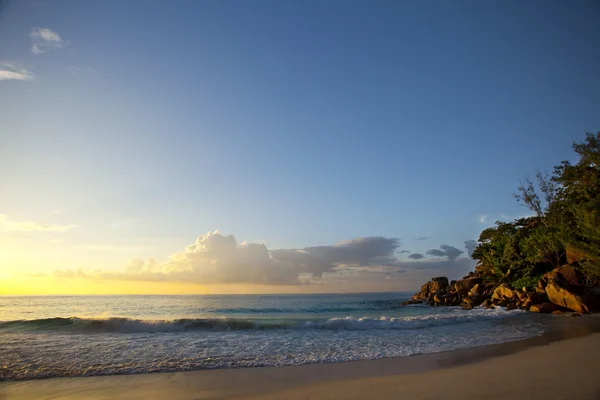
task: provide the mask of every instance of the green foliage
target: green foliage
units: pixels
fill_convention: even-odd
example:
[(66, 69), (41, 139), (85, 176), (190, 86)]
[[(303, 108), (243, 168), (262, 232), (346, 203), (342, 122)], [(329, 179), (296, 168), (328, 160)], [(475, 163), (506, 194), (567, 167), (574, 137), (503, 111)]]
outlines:
[(585, 142), (573, 144), (573, 148), (580, 158), (575, 166), (565, 160), (555, 168), (552, 177), (537, 171), (534, 180), (527, 178), (520, 185), (514, 198), (534, 212), (537, 216), (516, 220), (511, 223), (497, 222), (496, 226), (486, 229), (481, 233), (478, 245), (473, 254), (473, 258), (479, 260), (479, 268), (487, 280), (497, 280), (512, 283), (517, 287), (528, 286), (542, 274), (567, 262), (566, 255), (568, 248), (576, 248), (583, 257), (579, 264), (581, 269), (586, 275), (589, 284), (600, 282), (600, 132), (595, 134), (587, 133)]
[(600, 285), (600, 262), (596, 261), (585, 260), (579, 263), (579, 268), (584, 274), (586, 278), (586, 284), (589, 286), (596, 286)]
[(525, 261), (529, 264), (533, 265), (548, 264), (554, 267), (560, 266), (565, 260), (565, 248), (562, 242), (560, 233), (552, 227), (540, 226), (530, 230), (527, 235), (522, 238), (521, 243), (521, 247), (523, 251)]
[(538, 275), (533, 275), (523, 276), (511, 282), (511, 284), (514, 288), (518, 289), (525, 288), (531, 289), (536, 287), (537, 283), (541, 278), (542, 274)]
[(581, 266), (588, 276), (590, 281), (598, 281), (600, 274), (600, 131), (596, 134), (587, 133), (585, 143), (574, 144), (573, 148), (580, 157), (579, 163), (572, 165), (568, 162), (564, 162), (559, 166), (555, 168), (555, 180), (562, 185), (557, 205), (568, 219), (563, 221), (565, 242), (587, 254)]

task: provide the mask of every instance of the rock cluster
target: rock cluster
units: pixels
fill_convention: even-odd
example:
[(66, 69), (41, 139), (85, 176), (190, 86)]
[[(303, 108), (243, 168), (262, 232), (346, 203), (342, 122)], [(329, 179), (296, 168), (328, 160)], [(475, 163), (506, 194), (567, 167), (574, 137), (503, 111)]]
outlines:
[(504, 307), (508, 309), (517, 309), (528, 310), (533, 312), (561, 314), (565, 311), (572, 311), (580, 314), (584, 314), (600, 308), (600, 290), (585, 288), (583, 276), (574, 266), (568, 264), (553, 270), (546, 274), (539, 280), (535, 289), (521, 288), (514, 288), (505, 283), (499, 284), (495, 282), (484, 282), (480, 272), (475, 271), (457, 281), (448, 282), (447, 277), (436, 277), (422, 286), (420, 291), (412, 296), (412, 299), (402, 304), (409, 304), (426, 303), (433, 306), (460, 306), (466, 309), (482, 306), (487, 308)]

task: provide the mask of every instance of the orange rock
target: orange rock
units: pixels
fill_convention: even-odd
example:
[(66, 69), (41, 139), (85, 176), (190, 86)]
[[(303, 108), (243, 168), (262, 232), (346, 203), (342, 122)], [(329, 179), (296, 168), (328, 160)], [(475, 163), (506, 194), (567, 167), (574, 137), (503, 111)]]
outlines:
[(589, 313), (589, 310), (582, 297), (570, 291), (566, 288), (561, 286), (556, 280), (550, 280), (546, 287), (546, 292), (551, 302), (559, 306), (567, 308), (579, 313), (584, 314)]

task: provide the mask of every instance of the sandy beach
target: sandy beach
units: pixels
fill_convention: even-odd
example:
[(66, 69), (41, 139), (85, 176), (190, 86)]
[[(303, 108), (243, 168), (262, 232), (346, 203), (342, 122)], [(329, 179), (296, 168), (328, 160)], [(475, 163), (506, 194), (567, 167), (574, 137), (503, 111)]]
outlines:
[(297, 366), (195, 371), (190, 372), (52, 379), (0, 383), (0, 400), (96, 399), (100, 400), (159, 399), (181, 400), (202, 399), (393, 399), (401, 398), (420, 399), (456, 398), (515, 399), (541, 398), (552, 399), (600, 399), (600, 369), (597, 364), (600, 354), (599, 318), (590, 316), (577, 318), (558, 317), (564, 320), (560, 327), (540, 337), (516, 342), (409, 357), (330, 364), (317, 364)]

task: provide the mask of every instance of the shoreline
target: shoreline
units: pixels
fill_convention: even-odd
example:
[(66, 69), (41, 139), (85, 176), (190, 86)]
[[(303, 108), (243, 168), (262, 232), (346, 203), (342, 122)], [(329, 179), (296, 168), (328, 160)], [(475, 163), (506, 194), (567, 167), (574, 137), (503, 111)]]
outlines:
[[(423, 381), (426, 387), (430, 375), (437, 375), (462, 369), (471, 370), (468, 374), (476, 372), (483, 363), (489, 369), (501, 360), (521, 364), (530, 358), (523, 355), (527, 352), (540, 353), (542, 357), (553, 348), (580, 346), (583, 341), (592, 353), (596, 348), (600, 358), (600, 318), (596, 315), (579, 317), (548, 317), (556, 319), (556, 325), (541, 336), (511, 342), (403, 357), (353, 361), (341, 363), (307, 364), (294, 366), (204, 370), (145, 374), (55, 378), (36, 380), (0, 382), (0, 399), (46, 400), (59, 398), (68, 399), (101, 399), (122, 400), (140, 398), (154, 399), (167, 398), (172, 400), (209, 399), (266, 398), (280, 392), (279, 398), (295, 398), (293, 394), (321, 387), (326, 391), (343, 389), (346, 385), (361, 381), (388, 379)], [(571, 351), (569, 356), (590, 359), (594, 358), (590, 352), (575, 354)], [(470, 381), (466, 376), (456, 376), (455, 379)], [(312, 398), (320, 398), (317, 392), (311, 394)], [(597, 373), (600, 382), (600, 371), (591, 373)]]

